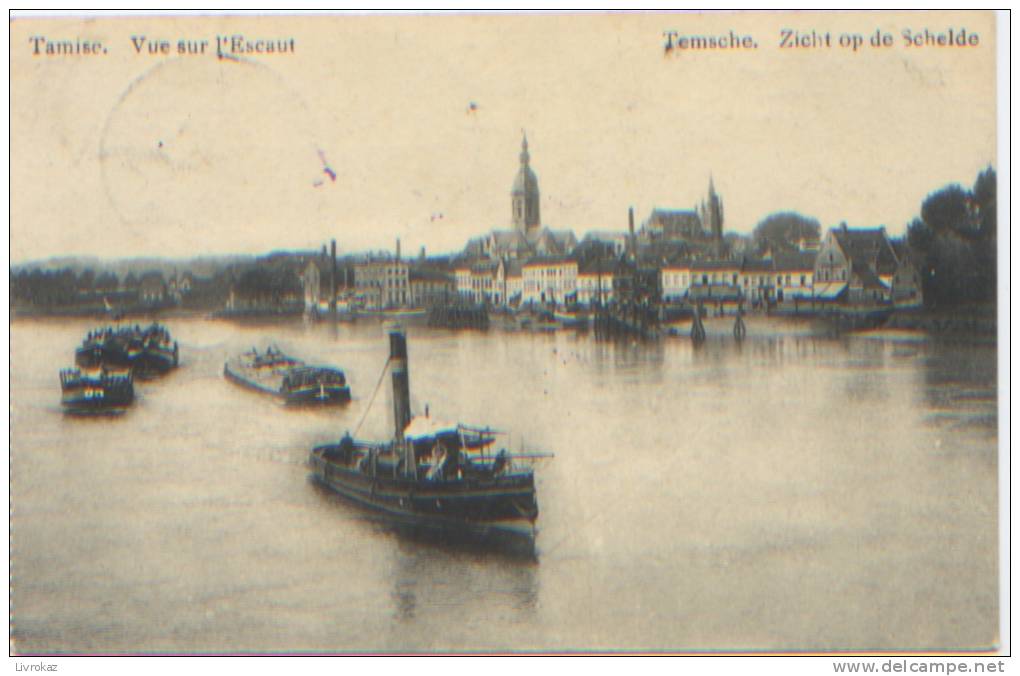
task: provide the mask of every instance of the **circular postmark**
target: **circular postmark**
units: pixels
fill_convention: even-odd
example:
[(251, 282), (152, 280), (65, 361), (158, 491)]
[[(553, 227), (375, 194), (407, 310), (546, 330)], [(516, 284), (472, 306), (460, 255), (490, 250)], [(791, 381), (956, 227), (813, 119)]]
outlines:
[(135, 79), (117, 100), (105, 121), (98, 148), (104, 193), (128, 234), (147, 250), (179, 250), (182, 236), (193, 242), (192, 250), (221, 249), (234, 237), (251, 236), (252, 228), (287, 227), (289, 218), (311, 197), (310, 187), (328, 178), (324, 151), (316, 145), (313, 118), (305, 101), (272, 68), (252, 60), (175, 58), (157, 64)]

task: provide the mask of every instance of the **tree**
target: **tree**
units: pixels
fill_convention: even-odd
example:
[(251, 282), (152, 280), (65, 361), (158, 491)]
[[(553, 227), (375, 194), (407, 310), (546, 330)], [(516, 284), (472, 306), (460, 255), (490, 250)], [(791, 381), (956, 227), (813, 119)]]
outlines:
[(977, 266), (982, 278), (978, 281), (986, 291), (989, 299), (994, 301), (996, 297), (997, 273), (997, 178), (995, 170), (990, 166), (978, 175), (972, 193), (972, 205), (973, 217), (978, 227), (978, 236), (976, 247)]
[(936, 235), (945, 235), (953, 233), (966, 237), (975, 237), (978, 231), (972, 219), (969, 205), (970, 198), (967, 192), (957, 184), (952, 184), (928, 195), (922, 204), (921, 211), (921, 220), (931, 228)]
[(820, 225), (819, 221), (796, 212), (787, 211), (774, 213), (767, 216), (756, 225), (752, 234), (752, 239), (757, 250), (761, 252), (770, 247), (781, 250), (794, 250), (798, 248), (798, 244), (801, 239), (811, 239), (818, 240), (820, 236)]
[(91, 268), (87, 268), (80, 273), (77, 282), (77, 287), (79, 291), (85, 294), (91, 294), (94, 289), (95, 283), (95, 273)]
[(293, 272), (282, 267), (267, 268), (261, 265), (247, 270), (240, 276), (235, 288), (238, 295), (258, 304), (267, 304), (278, 305), (288, 297), (300, 296), (302, 289), (300, 280)]
[(994, 169), (989, 167), (979, 174), (975, 182), (972, 195), (972, 202), (978, 227), (981, 237), (994, 239), (996, 235), (996, 211), (997, 207), (996, 198), (997, 177)]
[(104, 272), (96, 277), (94, 285), (96, 292), (101, 293), (109, 293), (116, 292), (118, 287), (118, 280), (116, 274), (111, 272)]
[(22, 271), (18, 276), (16, 294), (19, 301), (38, 306), (55, 306), (73, 304), (77, 299), (77, 278), (73, 271), (68, 268), (44, 272), (36, 268), (28, 272)]
[(920, 268), (925, 301), (928, 307), (994, 301), (996, 294), (996, 178), (994, 169), (990, 167), (978, 175), (972, 193), (957, 184), (948, 185), (928, 195), (922, 203), (920, 218), (915, 218), (908, 226), (907, 241)]
[(272, 278), (270, 273), (266, 270), (260, 267), (256, 267), (245, 271), (241, 276), (236, 286), (236, 291), (239, 296), (255, 300), (269, 300), (272, 290)]

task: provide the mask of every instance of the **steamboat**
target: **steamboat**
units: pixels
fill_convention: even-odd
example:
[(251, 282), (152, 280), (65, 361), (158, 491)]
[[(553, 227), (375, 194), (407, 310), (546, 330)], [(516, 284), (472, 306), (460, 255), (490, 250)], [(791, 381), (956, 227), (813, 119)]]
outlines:
[(390, 355), (386, 365), (391, 371), (394, 413), (394, 439), (382, 442), (360, 441), (347, 434), (337, 442), (313, 448), (309, 460), (313, 479), (343, 497), (382, 516), (384, 520), (404, 530), (453, 541), (490, 545), (534, 555), (538, 509), (533, 468), (522, 463), (548, 454), (511, 454), (504, 447), (495, 452), (500, 433), (484, 428), (438, 422), (427, 416), (411, 418), (406, 336), (400, 328), (389, 331)]

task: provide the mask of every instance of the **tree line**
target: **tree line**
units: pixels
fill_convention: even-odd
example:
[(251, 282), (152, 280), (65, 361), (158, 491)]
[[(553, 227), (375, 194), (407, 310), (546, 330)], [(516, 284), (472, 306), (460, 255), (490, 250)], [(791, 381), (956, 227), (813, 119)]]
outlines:
[(31, 270), (25, 269), (16, 273), (12, 270), (10, 274), (10, 299), (12, 304), (30, 305), (46, 307), (55, 307), (73, 305), (87, 300), (117, 293), (129, 289), (136, 291), (138, 284), (136, 278), (126, 279), (123, 290), (117, 275), (111, 272), (102, 272), (98, 274), (90, 268), (76, 274), (70, 267), (56, 270), (41, 270), (36, 268)]
[(920, 274), (926, 306), (932, 308), (971, 303), (994, 303), (996, 299), (997, 259), (996, 172), (991, 166), (978, 175), (972, 188), (968, 190), (957, 184), (948, 185), (928, 195), (922, 203), (919, 216), (914, 218), (907, 228), (907, 244)]
[[(157, 270), (138, 272), (130, 271), (121, 278), (109, 271), (97, 272), (89, 267), (77, 273), (71, 266), (52, 270), (35, 269), (10, 270), (10, 306), (46, 310), (63, 310), (76, 308), (103, 307), (106, 302), (118, 307), (129, 307), (140, 303), (143, 280), (158, 281), (157, 287), (161, 287), (168, 303), (170, 299), (170, 280)], [(231, 290), (242, 300), (267, 305), (283, 303), (301, 297), (302, 285), (298, 271), (294, 266), (261, 260), (253, 265), (227, 266), (208, 278), (191, 276), (188, 290), (179, 292), (173, 300), (186, 308), (217, 309), (223, 307)]]

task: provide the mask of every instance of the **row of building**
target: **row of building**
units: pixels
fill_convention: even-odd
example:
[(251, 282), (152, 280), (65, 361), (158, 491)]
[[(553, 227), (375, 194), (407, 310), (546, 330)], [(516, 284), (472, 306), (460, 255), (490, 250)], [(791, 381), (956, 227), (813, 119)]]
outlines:
[[(883, 228), (852, 229), (844, 225), (831, 229), (815, 248), (767, 253), (763, 256), (681, 257), (671, 260), (613, 252), (602, 256), (584, 256), (581, 248), (564, 255), (538, 255), (526, 258), (461, 258), (444, 264), (393, 257), (379, 257), (343, 265), (336, 275), (337, 302), (343, 306), (371, 309), (427, 307), (457, 300), (475, 304), (511, 308), (530, 305), (552, 307), (607, 305), (621, 299), (621, 289), (631, 289), (636, 274), (652, 280), (645, 297), (664, 303), (734, 303), (752, 306), (782, 304), (825, 303), (921, 305), (920, 278), (905, 252), (896, 248)], [(306, 307), (324, 309), (328, 304), (328, 283), (324, 283), (323, 259), (309, 262), (303, 274)]]
[(643, 270), (655, 281), (647, 295), (664, 303), (745, 303), (752, 306), (791, 303), (825, 303), (921, 305), (921, 293), (918, 273), (903, 251), (898, 252), (883, 228), (853, 230), (843, 225), (830, 230), (816, 250), (768, 253), (763, 256), (683, 257), (668, 261), (622, 255), (614, 259), (585, 259), (573, 256), (539, 256), (523, 262), (506, 260), (462, 263), (455, 270), (456, 292), (471, 302), (498, 306), (535, 305), (609, 304), (619, 299), (621, 288), (628, 288), (637, 272)]
[(736, 303), (752, 305), (784, 303), (920, 304), (920, 281), (904, 250), (898, 251), (883, 228), (851, 229), (844, 224), (829, 231), (821, 242), (801, 240), (796, 250), (779, 249), (756, 257), (727, 242), (723, 234), (723, 203), (710, 178), (707, 198), (690, 210), (655, 209), (636, 233), (631, 210), (628, 232), (591, 232), (579, 243), (572, 231), (551, 229), (541, 224), (539, 182), (531, 166), (526, 136), (522, 142), (519, 167), (511, 191), (511, 229), (493, 231), (469, 241), (460, 255), (443, 261), (401, 259), (398, 241), (396, 254), (370, 257), (337, 268), (335, 253), (311, 260), (302, 274), (306, 308), (321, 308), (333, 303), (371, 309), (422, 307), (454, 300), (499, 307), (595, 305), (635, 299), (636, 281), (641, 279), (642, 299), (665, 303)]

